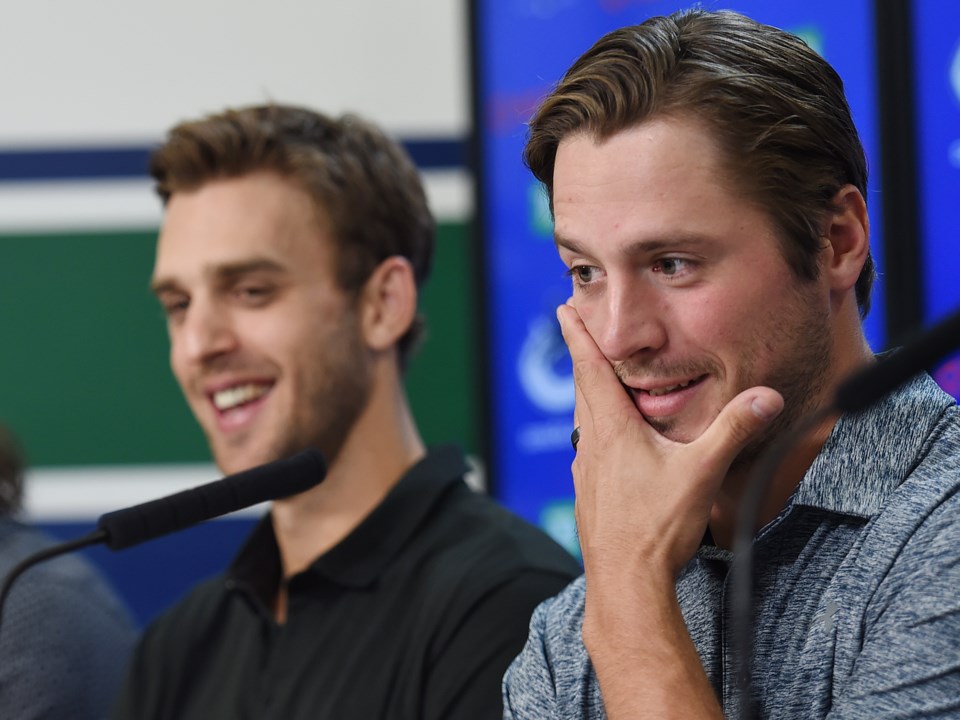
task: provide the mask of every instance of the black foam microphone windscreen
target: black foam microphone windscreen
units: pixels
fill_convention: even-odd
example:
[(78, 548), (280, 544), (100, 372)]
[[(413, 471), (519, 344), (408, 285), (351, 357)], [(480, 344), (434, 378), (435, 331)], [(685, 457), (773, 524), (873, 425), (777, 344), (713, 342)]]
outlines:
[(306, 491), (322, 481), (326, 473), (326, 463), (319, 450), (306, 450), (293, 456), (253, 468), (207, 484), (152, 501), (102, 515), (98, 520), (97, 529), (106, 532), (105, 544), (113, 550), (120, 550), (163, 535), (180, 530), (197, 523), (264, 502), (286, 497)]

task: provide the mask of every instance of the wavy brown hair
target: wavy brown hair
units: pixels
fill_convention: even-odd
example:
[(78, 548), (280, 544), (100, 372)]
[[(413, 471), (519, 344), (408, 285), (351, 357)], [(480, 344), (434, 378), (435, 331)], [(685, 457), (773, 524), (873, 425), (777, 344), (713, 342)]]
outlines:
[[(303, 188), (312, 198), (320, 222), (332, 227), (337, 267), (335, 275), (342, 289), (356, 297), (374, 270), (387, 257), (398, 255), (410, 260), (418, 289), (427, 280), (432, 262), (435, 226), (416, 167), (404, 149), (376, 126), (354, 115), (332, 118), (304, 108), (272, 104), (230, 110), (198, 120), (180, 123), (169, 132), (166, 142), (151, 155), (150, 171), (164, 205), (176, 192), (193, 190), (214, 179), (238, 177), (258, 171), (274, 172)], [(423, 331), (423, 319), (419, 315), (397, 345), (401, 368)]]
[[(572, 65), (532, 118), (523, 160), (546, 187), (553, 207), (553, 167), (560, 142), (572, 134), (587, 133), (601, 140), (655, 117), (691, 117), (707, 125), (715, 136), (726, 159), (726, 171), (741, 194), (765, 210), (781, 233), (784, 256), (797, 277), (812, 280), (818, 276), (823, 222), (835, 208), (831, 201), (842, 185), (853, 184), (867, 198), (867, 162), (845, 95), (842, 80), (833, 68), (797, 36), (732, 12), (694, 9), (656, 18), (606, 34)], [(862, 317), (868, 313), (875, 270), (869, 255), (856, 284), (856, 296)]]

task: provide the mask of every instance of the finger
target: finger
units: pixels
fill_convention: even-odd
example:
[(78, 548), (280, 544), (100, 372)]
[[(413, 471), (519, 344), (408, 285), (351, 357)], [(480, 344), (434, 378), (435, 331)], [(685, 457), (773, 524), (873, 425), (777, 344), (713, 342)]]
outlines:
[(747, 444), (758, 437), (783, 410), (784, 400), (778, 392), (770, 388), (759, 386), (742, 392), (727, 404), (710, 426), (695, 443), (704, 449), (705, 456), (727, 468)]
[(571, 434), (571, 442), (575, 453), (579, 452), (579, 441), (581, 437), (583, 425), (586, 422), (593, 423), (582, 394), (579, 389), (575, 381), (574, 383), (575, 403), (573, 418), (573, 430)]
[(576, 310), (571, 305), (561, 305), (557, 310), (557, 315), (563, 336), (569, 350), (573, 364), (575, 384), (578, 392), (577, 414), (580, 421), (585, 422), (585, 411), (593, 417), (615, 413), (636, 411), (630, 399), (624, 391), (611, 365), (594, 341)]

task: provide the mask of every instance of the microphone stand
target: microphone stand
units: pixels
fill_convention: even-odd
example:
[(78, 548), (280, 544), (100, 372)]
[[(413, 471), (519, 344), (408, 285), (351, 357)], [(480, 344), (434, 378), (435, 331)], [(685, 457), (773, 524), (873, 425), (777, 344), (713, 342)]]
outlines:
[(308, 449), (292, 456), (261, 465), (209, 483), (165, 497), (102, 515), (95, 530), (83, 537), (41, 550), (20, 562), (7, 576), (0, 591), (0, 619), (4, 602), (14, 580), (24, 571), (38, 562), (93, 544), (104, 543), (112, 550), (120, 550), (228, 513), (258, 504), (302, 493), (322, 482), (327, 472), (326, 461), (318, 449)]
[(0, 628), (2, 628), (2, 614), (6, 599), (12, 587), (14, 581), (26, 570), (32, 566), (48, 559), (88, 546), (104, 542), (108, 539), (109, 535), (105, 529), (98, 528), (88, 534), (76, 539), (51, 546), (35, 553), (22, 560), (7, 574), (0, 592)]
[(740, 699), (739, 716), (742, 720), (754, 720), (760, 716), (751, 691), (753, 611), (752, 605), (753, 585), (753, 549), (754, 527), (771, 480), (776, 473), (789, 451), (802, 437), (822, 423), (830, 415), (838, 411), (832, 403), (804, 417), (799, 423), (776, 439), (758, 459), (749, 476), (738, 518), (735, 535), (732, 586), (732, 624), (734, 632), (734, 648), (737, 661), (737, 685)]

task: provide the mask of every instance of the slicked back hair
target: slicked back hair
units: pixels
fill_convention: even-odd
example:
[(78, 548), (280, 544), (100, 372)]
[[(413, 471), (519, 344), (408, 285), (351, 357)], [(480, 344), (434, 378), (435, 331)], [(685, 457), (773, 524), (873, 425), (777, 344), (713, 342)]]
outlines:
[[(272, 104), (228, 110), (199, 120), (183, 122), (171, 130), (165, 143), (152, 154), (150, 168), (158, 193), (165, 205), (176, 192), (195, 190), (212, 180), (239, 177), (260, 171), (273, 172), (301, 187), (312, 198), (320, 227), (330, 227), (335, 247), (335, 276), (342, 290), (356, 298), (375, 268), (389, 256), (402, 256), (411, 262), (418, 289), (428, 277), (432, 262), (435, 226), (415, 164), (403, 148), (377, 127), (354, 114), (333, 118), (299, 107)], [(397, 346), (401, 370), (406, 367), (407, 357), (423, 332), (423, 318), (418, 315)]]
[[(867, 167), (865, 155), (845, 97), (842, 80), (833, 68), (798, 37), (733, 12), (695, 9), (649, 19), (640, 25), (622, 28), (604, 36), (572, 65), (532, 118), (523, 160), (546, 187), (553, 207), (553, 175), (557, 149), (562, 139), (584, 133), (601, 140), (654, 118), (685, 118), (697, 121), (712, 132), (724, 156), (726, 173), (737, 193), (765, 210), (780, 233), (785, 259), (798, 278), (812, 280), (818, 276), (824, 222), (835, 209), (831, 201), (842, 186), (852, 184), (867, 199)], [(869, 255), (856, 284), (856, 297), (862, 318), (868, 313), (875, 270)]]

